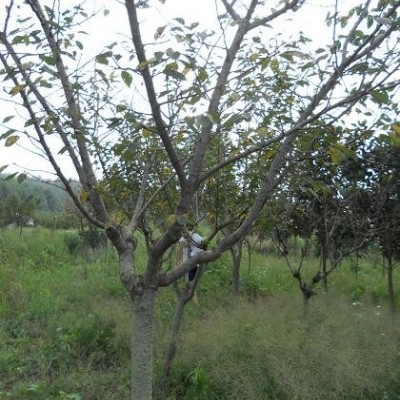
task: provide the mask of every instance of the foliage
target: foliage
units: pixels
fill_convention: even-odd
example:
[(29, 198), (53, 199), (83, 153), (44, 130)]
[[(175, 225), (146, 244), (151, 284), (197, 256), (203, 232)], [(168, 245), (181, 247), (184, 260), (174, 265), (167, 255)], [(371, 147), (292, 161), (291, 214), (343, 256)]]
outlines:
[(365, 163), (365, 167), (369, 172), (369, 179), (366, 181), (370, 191), (371, 200), (371, 204), (373, 212), (372, 225), (373, 232), (377, 239), (382, 255), (393, 260), (400, 260), (400, 208), (399, 199), (400, 182), (399, 178), (400, 168), (398, 157), (400, 146), (391, 142), (391, 135), (381, 135), (373, 144), (367, 157)]
[[(262, 398), (291, 399), (300, 394), (303, 399), (324, 398), (334, 400), (382, 398), (395, 399), (400, 392), (398, 384), (398, 319), (387, 318), (385, 282), (380, 269), (361, 259), (357, 281), (347, 262), (332, 276), (330, 292), (324, 295), (321, 290), (305, 315), (296, 289), (281, 257), (256, 254), (250, 276), (253, 283), (251, 297), (234, 300), (230, 295), (229, 279), (230, 275), (229, 256), (224, 256), (219, 265), (210, 264), (198, 286), (199, 305), (190, 304), (184, 322), (181, 348), (177, 361), (165, 386), (156, 388), (158, 399), (206, 399)], [(1, 232), (0, 239), (1, 268), (0, 273), (0, 337), (3, 344), (0, 351), (1, 398), (23, 400), (40, 398), (52, 400), (80, 399), (91, 400), (106, 397), (111, 400), (125, 398), (129, 392), (129, 367), (130, 319), (126, 317), (130, 307), (128, 295), (120, 286), (115, 258), (106, 253), (95, 261), (86, 261), (90, 279), (86, 279), (81, 259), (70, 255), (64, 243), (66, 232), (37, 230), (35, 234), (26, 235), (23, 243), (17, 239), (18, 231)], [(157, 307), (157, 360), (161, 360), (170, 327), (170, 316), (174, 307), (174, 294), (169, 288), (161, 291)], [(35, 253), (45, 255), (47, 262), (40, 262)], [(140, 251), (144, 259), (145, 250), (142, 246)], [(49, 254), (59, 254), (55, 259)]]
[(9, 175), (1, 175), (0, 184), (0, 226), (5, 226), (11, 223), (18, 225), (25, 224), (31, 217), (35, 224), (49, 228), (66, 228), (76, 227), (70, 217), (64, 213), (66, 204), (67, 194), (59, 187), (60, 183), (56, 181), (40, 181), (36, 179), (27, 178), (20, 182), (16, 179)]

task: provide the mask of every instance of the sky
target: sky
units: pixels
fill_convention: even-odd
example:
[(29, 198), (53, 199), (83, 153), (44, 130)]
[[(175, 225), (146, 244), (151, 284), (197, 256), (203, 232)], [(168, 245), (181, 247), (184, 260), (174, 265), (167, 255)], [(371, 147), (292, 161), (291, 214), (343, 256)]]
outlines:
[[(216, 5), (214, 0), (165, 0), (165, 3), (153, 0), (155, 7), (145, 10), (141, 10), (139, 16), (141, 21), (146, 28), (143, 32), (144, 41), (153, 41), (156, 29), (167, 24), (169, 20), (178, 16), (184, 18), (186, 22), (200, 22), (200, 27), (209, 28), (218, 22), (212, 19)], [(129, 34), (129, 27), (125, 7), (120, 3), (110, 0), (87, 0), (88, 9), (94, 8), (98, 9), (107, 8), (110, 13), (100, 13), (99, 17), (90, 21), (82, 28), (89, 33), (85, 40), (85, 50), (95, 55), (102, 51), (104, 44), (108, 44), (115, 40), (119, 41)], [(301, 10), (296, 13), (295, 18), (292, 13), (280, 19), (277, 29), (283, 32), (290, 32), (294, 34), (300, 30), (304, 32), (306, 36), (322, 39), (331, 35), (324, 23), (324, 19), (328, 11), (332, 9), (335, 0), (307, 0)], [(26, 140), (21, 139), (14, 145), (10, 147), (4, 147), (4, 141), (0, 141), (0, 169), (4, 164), (9, 166), (3, 171), (7, 173), (29, 171), (34, 175), (38, 175), (44, 178), (50, 177), (46, 172), (53, 170), (47, 161), (31, 152), (32, 144)], [(13, 106), (0, 100), (0, 125), (6, 116), (15, 113)], [(76, 176), (68, 159), (60, 157), (61, 163), (66, 169), (68, 177), (75, 178)], [(61, 6), (69, 7), (78, 3), (72, 0), (61, 0)], [(355, 0), (339, 0), (342, 6), (348, 8)], [(4, 9), (0, 9), (0, 22), (3, 27)], [(43, 1), (42, 4), (52, 4), (52, 1)]]

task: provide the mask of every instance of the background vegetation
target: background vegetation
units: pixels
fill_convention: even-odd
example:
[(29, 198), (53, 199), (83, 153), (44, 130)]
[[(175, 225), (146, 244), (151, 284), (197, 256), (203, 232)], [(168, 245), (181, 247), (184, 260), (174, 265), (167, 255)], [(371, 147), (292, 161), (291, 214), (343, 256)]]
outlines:
[[(156, 394), (159, 399), (398, 399), (400, 395), (400, 376), (399, 319), (387, 311), (386, 279), (381, 268), (366, 259), (359, 260), (357, 275), (354, 271), (354, 262), (348, 260), (331, 277), (329, 291), (325, 292), (319, 287), (305, 312), (296, 281), (289, 272), (282, 257), (272, 253), (265, 255), (255, 252), (249, 272), (245, 261), (242, 267), (242, 297), (232, 297), (230, 256), (226, 254), (218, 263), (209, 265), (198, 286), (199, 304), (188, 304), (182, 328), (180, 345), (175, 363), (167, 380), (161, 376), (161, 363), (169, 339), (171, 318), (176, 300), (173, 288), (163, 288), (158, 299), (157, 312)], [(120, 399), (129, 397), (130, 371), (130, 301), (119, 280), (115, 254), (111, 247), (100, 250), (71, 250), (69, 243), (78, 234), (70, 231), (25, 228), (21, 239), (17, 229), (0, 231), (0, 338), (2, 345), (0, 352), (0, 398), (18, 400), (27, 399), (70, 400)], [(306, 267), (318, 261), (310, 256)], [(395, 271), (395, 283), (400, 279)]]
[(69, 228), (78, 226), (77, 217), (65, 191), (61, 189), (59, 181), (42, 181), (38, 179), (28, 178), (25, 174), (19, 175), (17, 179), (14, 174), (8, 175), (0, 174), (0, 226), (6, 226), (10, 225), (21, 226), (25, 226), (29, 220), (32, 225), (38, 225), (49, 228)]

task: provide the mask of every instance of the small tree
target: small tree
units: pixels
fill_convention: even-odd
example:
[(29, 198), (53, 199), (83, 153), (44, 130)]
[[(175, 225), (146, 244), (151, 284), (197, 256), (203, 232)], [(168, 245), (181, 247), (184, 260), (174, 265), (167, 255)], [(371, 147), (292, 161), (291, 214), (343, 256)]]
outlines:
[(373, 234), (379, 246), (380, 252), (386, 262), (384, 265), (387, 275), (388, 298), (390, 311), (394, 313), (396, 309), (394, 284), (393, 279), (393, 273), (394, 269), (400, 260), (400, 204), (399, 200), (400, 181), (398, 177), (400, 172), (400, 164), (398, 155), (400, 148), (397, 139), (397, 135), (398, 125), (394, 124), (391, 135), (382, 135), (376, 139), (368, 155), (366, 165), (366, 169), (369, 173), (369, 177), (367, 181), (370, 191), (372, 214), (371, 222)]
[[(332, 187), (328, 187), (320, 182), (312, 181), (313, 185), (308, 187), (302, 186), (302, 194), (297, 196), (295, 201), (279, 211), (287, 223), (283, 227), (277, 224), (274, 228), (274, 237), (280, 251), (285, 258), (288, 266), (294, 278), (298, 281), (305, 305), (315, 293), (314, 288), (320, 281), (324, 281), (324, 288), (327, 289), (327, 277), (340, 266), (344, 258), (366, 249), (369, 242), (370, 234), (369, 230), (370, 222), (370, 216), (363, 200), (364, 192), (360, 189), (354, 189), (348, 187), (340, 188), (335, 184), (335, 194)], [(320, 259), (320, 265), (310, 280), (305, 279), (302, 269), (306, 259), (309, 255), (311, 246), (315, 242), (317, 246)], [(298, 236), (302, 238), (304, 243), (298, 262), (294, 264), (289, 259), (290, 252), (287, 245), (287, 240), (293, 236)]]

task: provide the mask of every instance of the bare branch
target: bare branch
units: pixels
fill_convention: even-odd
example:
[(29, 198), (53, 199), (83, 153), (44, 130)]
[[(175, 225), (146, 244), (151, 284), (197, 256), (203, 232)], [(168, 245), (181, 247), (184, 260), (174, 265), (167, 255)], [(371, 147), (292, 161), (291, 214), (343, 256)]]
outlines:
[(71, 119), (71, 124), (74, 130), (77, 144), (82, 162), (84, 175), (84, 179), (81, 183), (89, 192), (89, 197), (94, 208), (104, 222), (109, 220), (109, 216), (101, 196), (95, 191), (98, 184), (97, 178), (94, 173), (93, 167), (87, 147), (84, 128), (81, 122), (81, 112), (78, 105), (63, 61), (61, 55), (58, 43), (46, 18), (40, 5), (39, 0), (26, 0), (37, 17), (42, 27), (56, 63), (56, 66), (65, 95), (69, 111), (69, 116)]
[[(353, 25), (351, 29), (347, 34), (347, 36), (342, 48), (342, 58), (346, 58), (346, 55), (348, 50), (348, 46), (352, 37), (359, 26), (365, 19), (371, 0), (367, 0), (363, 8), (363, 9), (358, 18)], [(335, 20), (334, 24), (334, 28), (336, 28), (337, 23)], [(337, 0), (336, 1), (336, 14), (337, 12)]]
[(133, 231), (135, 231), (140, 222), (140, 218), (143, 214), (142, 210), (145, 199), (145, 195), (148, 184), (148, 180), (151, 168), (151, 166), (154, 162), (155, 156), (154, 158), (154, 154), (148, 161), (145, 166), (138, 196), (137, 197), (135, 209), (132, 216), (131, 220), (129, 224), (129, 228)]
[[(12, 58), (22, 76), (24, 81), (41, 105), (46, 113), (50, 118), (52, 124), (62, 140), (72, 161), (78, 175), (83, 181), (83, 172), (82, 167), (68, 138), (68, 134), (64, 130), (55, 111), (51, 108), (46, 99), (40, 92), (36, 84), (31, 79), (28, 73), (25, 69), (21, 60), (10, 43), (5, 35), (0, 32), (0, 39), (6, 47), (8, 53)], [(5, 66), (7, 62), (3, 57), (2, 61)]]
[[(248, 29), (249, 20), (257, 2), (257, 0), (253, 0), (250, 8), (247, 14), (248, 19), (243, 20), (239, 23), (235, 34), (230, 46), (227, 50), (225, 58), (218, 75), (215, 87), (211, 96), (207, 114), (212, 116), (218, 114), (221, 101), (236, 55), (240, 48), (242, 42)], [(209, 123), (204, 125), (201, 132), (200, 138), (194, 150), (194, 155), (191, 167), (191, 171), (188, 180), (189, 183), (187, 192), (183, 194), (183, 202), (187, 202), (187, 199), (190, 199), (200, 182), (200, 176), (204, 159), (211, 137), (213, 123), (210, 119)]]
[[(47, 157), (54, 169), (56, 174), (60, 179), (64, 185), (66, 190), (76, 206), (85, 217), (88, 221), (101, 228), (105, 227), (103, 223), (92, 216), (85, 208), (76, 195), (70, 184), (70, 181), (66, 178), (54, 157), (52, 151), (47, 143), (46, 138), (39, 123), (33, 110), (25, 90), (21, 90), (20, 92), (24, 106), (28, 112), (31, 118), (33, 126), (35, 130), (38, 137), (40, 143)], [(8, 66), (7, 61), (4, 56), (0, 52), (0, 60), (2, 61), (3, 65)], [(11, 78), (15, 85), (20, 85), (16, 77), (12, 76)]]
[(250, 155), (263, 150), (272, 144), (278, 142), (283, 139), (286, 135), (291, 132), (285, 132), (285, 133), (253, 146), (246, 150), (238, 154), (228, 156), (226, 159), (215, 165), (204, 173), (199, 179), (199, 182), (202, 183), (203, 182), (215, 173), (219, 171), (225, 167)]
[(152, 77), (150, 73), (149, 67), (145, 53), (144, 46), (141, 37), (141, 33), (139, 27), (139, 22), (137, 16), (135, 1), (133, 0), (126, 0), (125, 3), (127, 9), (132, 37), (133, 42), (141, 69), (141, 73), (146, 87), (147, 94), (155, 123), (157, 127), (158, 133), (163, 143), (168, 154), (173, 167), (177, 175), (182, 188), (186, 186), (186, 178), (184, 172), (168, 134), (168, 130), (161, 114), (160, 106), (158, 102)]
[(239, 21), (241, 18), (239, 14), (235, 11), (233, 7), (236, 1), (237, 0), (232, 1), (232, 3), (230, 3), (226, 0), (221, 0), (225, 7), (227, 11), (234, 21)]
[(250, 30), (265, 25), (291, 10), (293, 11), (297, 11), (305, 2), (305, 0), (293, 0), (289, 2), (288, 2), (281, 8), (273, 12), (273, 13), (266, 17), (258, 19), (249, 24), (247, 29)]
[(14, 0), (11, 0), (9, 6), (6, 6), (7, 15), (5, 21), (3, 31), (5, 35), (7, 33), (8, 25), (11, 16), (11, 12), (14, 4)]

